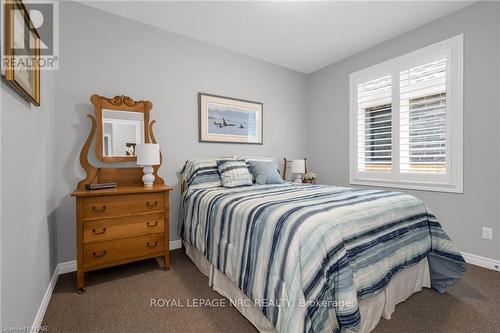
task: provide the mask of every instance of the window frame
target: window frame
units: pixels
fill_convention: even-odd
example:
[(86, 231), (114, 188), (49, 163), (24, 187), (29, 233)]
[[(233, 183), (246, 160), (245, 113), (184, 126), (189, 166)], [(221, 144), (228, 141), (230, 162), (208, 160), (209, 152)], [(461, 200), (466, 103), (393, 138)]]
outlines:
[[(406, 54), (372, 66), (350, 74), (349, 124), (350, 184), (444, 192), (463, 193), (463, 35), (461, 34)], [(400, 173), (400, 72), (438, 59), (446, 56), (447, 63), (446, 75), (446, 175), (429, 174)], [(358, 104), (357, 85), (387, 75), (391, 75), (392, 83), (392, 167), (391, 172), (382, 173), (376, 172), (358, 172)]]

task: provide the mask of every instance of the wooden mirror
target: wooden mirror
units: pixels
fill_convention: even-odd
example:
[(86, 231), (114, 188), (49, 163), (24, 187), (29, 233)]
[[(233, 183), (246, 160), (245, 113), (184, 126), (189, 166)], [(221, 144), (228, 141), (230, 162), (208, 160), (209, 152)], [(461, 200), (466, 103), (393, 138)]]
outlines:
[(97, 125), (96, 156), (100, 161), (110, 163), (132, 161), (136, 161), (135, 150), (136, 145), (140, 143), (149, 143), (150, 139), (148, 127), (149, 123), (149, 113), (153, 104), (149, 101), (135, 101), (129, 97), (125, 96), (117, 96), (113, 98), (108, 98), (101, 96), (93, 95), (90, 102), (94, 105)]
[[(80, 152), (80, 162), (86, 173), (86, 177), (78, 185), (78, 190), (85, 190), (87, 185), (95, 182), (100, 183), (115, 182), (120, 186), (126, 185), (131, 186), (143, 186), (141, 178), (143, 174), (142, 168), (138, 166), (134, 167), (127, 165), (112, 165), (109, 167), (97, 167), (91, 164), (88, 157), (92, 142), (97, 132), (96, 143), (96, 156), (100, 161), (109, 163), (135, 161), (136, 159), (135, 155), (109, 155), (110, 141), (107, 148), (104, 147), (105, 141), (110, 139), (102, 139), (106, 136), (107, 132), (104, 128), (103, 124), (109, 123), (108, 119), (116, 119), (115, 123), (134, 124), (134, 129), (135, 137), (139, 141), (142, 139), (146, 143), (157, 143), (153, 130), (154, 120), (150, 120), (150, 111), (153, 105), (150, 101), (136, 101), (127, 96), (117, 96), (113, 98), (109, 98), (97, 95), (91, 95), (91, 101), (95, 109), (95, 116), (90, 114), (87, 115), (91, 122), (91, 128), (88, 136)], [(158, 171), (163, 161), (163, 156), (160, 150), (160, 164), (153, 166), (155, 179), (154, 185), (164, 185), (164, 180), (158, 176)], [(140, 123), (139, 129), (135, 124)], [(128, 120), (123, 122), (120, 120)]]

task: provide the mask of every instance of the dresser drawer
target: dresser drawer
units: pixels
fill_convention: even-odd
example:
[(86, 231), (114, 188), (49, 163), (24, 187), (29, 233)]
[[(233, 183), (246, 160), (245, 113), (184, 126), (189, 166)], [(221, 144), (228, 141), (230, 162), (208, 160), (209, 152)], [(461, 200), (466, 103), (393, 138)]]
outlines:
[(154, 214), (150, 214), (115, 218), (104, 219), (85, 221), (83, 224), (83, 243), (98, 242), (144, 235), (155, 233), (164, 232), (164, 213), (158, 213)]
[(165, 247), (165, 237), (164, 233), (160, 233), (132, 238), (122, 239), (84, 245), (84, 265), (85, 269), (91, 269), (109, 266), (132, 261), (141, 258), (153, 257), (157, 255), (164, 255)]
[(83, 219), (98, 219), (112, 217), (123, 216), (141, 213), (156, 212), (163, 211), (164, 206), (163, 202), (164, 198), (164, 193), (148, 193), (144, 194), (133, 194), (121, 195), (101, 196), (89, 197), (84, 199), (83, 210)]

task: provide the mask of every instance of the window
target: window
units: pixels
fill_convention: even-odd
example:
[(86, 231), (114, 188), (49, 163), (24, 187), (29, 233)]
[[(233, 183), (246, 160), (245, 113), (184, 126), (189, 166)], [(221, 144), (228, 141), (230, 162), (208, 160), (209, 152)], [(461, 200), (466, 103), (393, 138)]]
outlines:
[(366, 108), (365, 113), (366, 130), (364, 142), (366, 151), (366, 159), (362, 159), (361, 163), (364, 163), (364, 169), (391, 171), (391, 147), (392, 137), (391, 114), (391, 104), (383, 104)]
[(352, 184), (383, 186), (451, 192), (463, 192), (462, 140), (463, 128), (462, 119), (463, 37), (460, 35), (405, 55), (351, 74), (350, 81), (351, 88), (350, 119), (350, 180)]

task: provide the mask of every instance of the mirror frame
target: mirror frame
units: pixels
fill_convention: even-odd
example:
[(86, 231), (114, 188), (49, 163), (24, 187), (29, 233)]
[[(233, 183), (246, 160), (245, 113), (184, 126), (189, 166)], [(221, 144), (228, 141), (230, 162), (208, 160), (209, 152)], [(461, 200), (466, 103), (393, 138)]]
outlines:
[(109, 98), (97, 95), (92, 95), (91, 101), (94, 106), (97, 125), (96, 152), (97, 159), (105, 163), (111, 163), (133, 161), (137, 160), (136, 156), (116, 156), (110, 157), (104, 156), (103, 147), (103, 134), (102, 113), (103, 109), (116, 111), (131, 112), (139, 112), (144, 114), (144, 143), (150, 143), (149, 123), (150, 121), (150, 111), (153, 105), (152, 105), (151, 101), (135, 101), (131, 98), (125, 95), (117, 96), (113, 98)]

